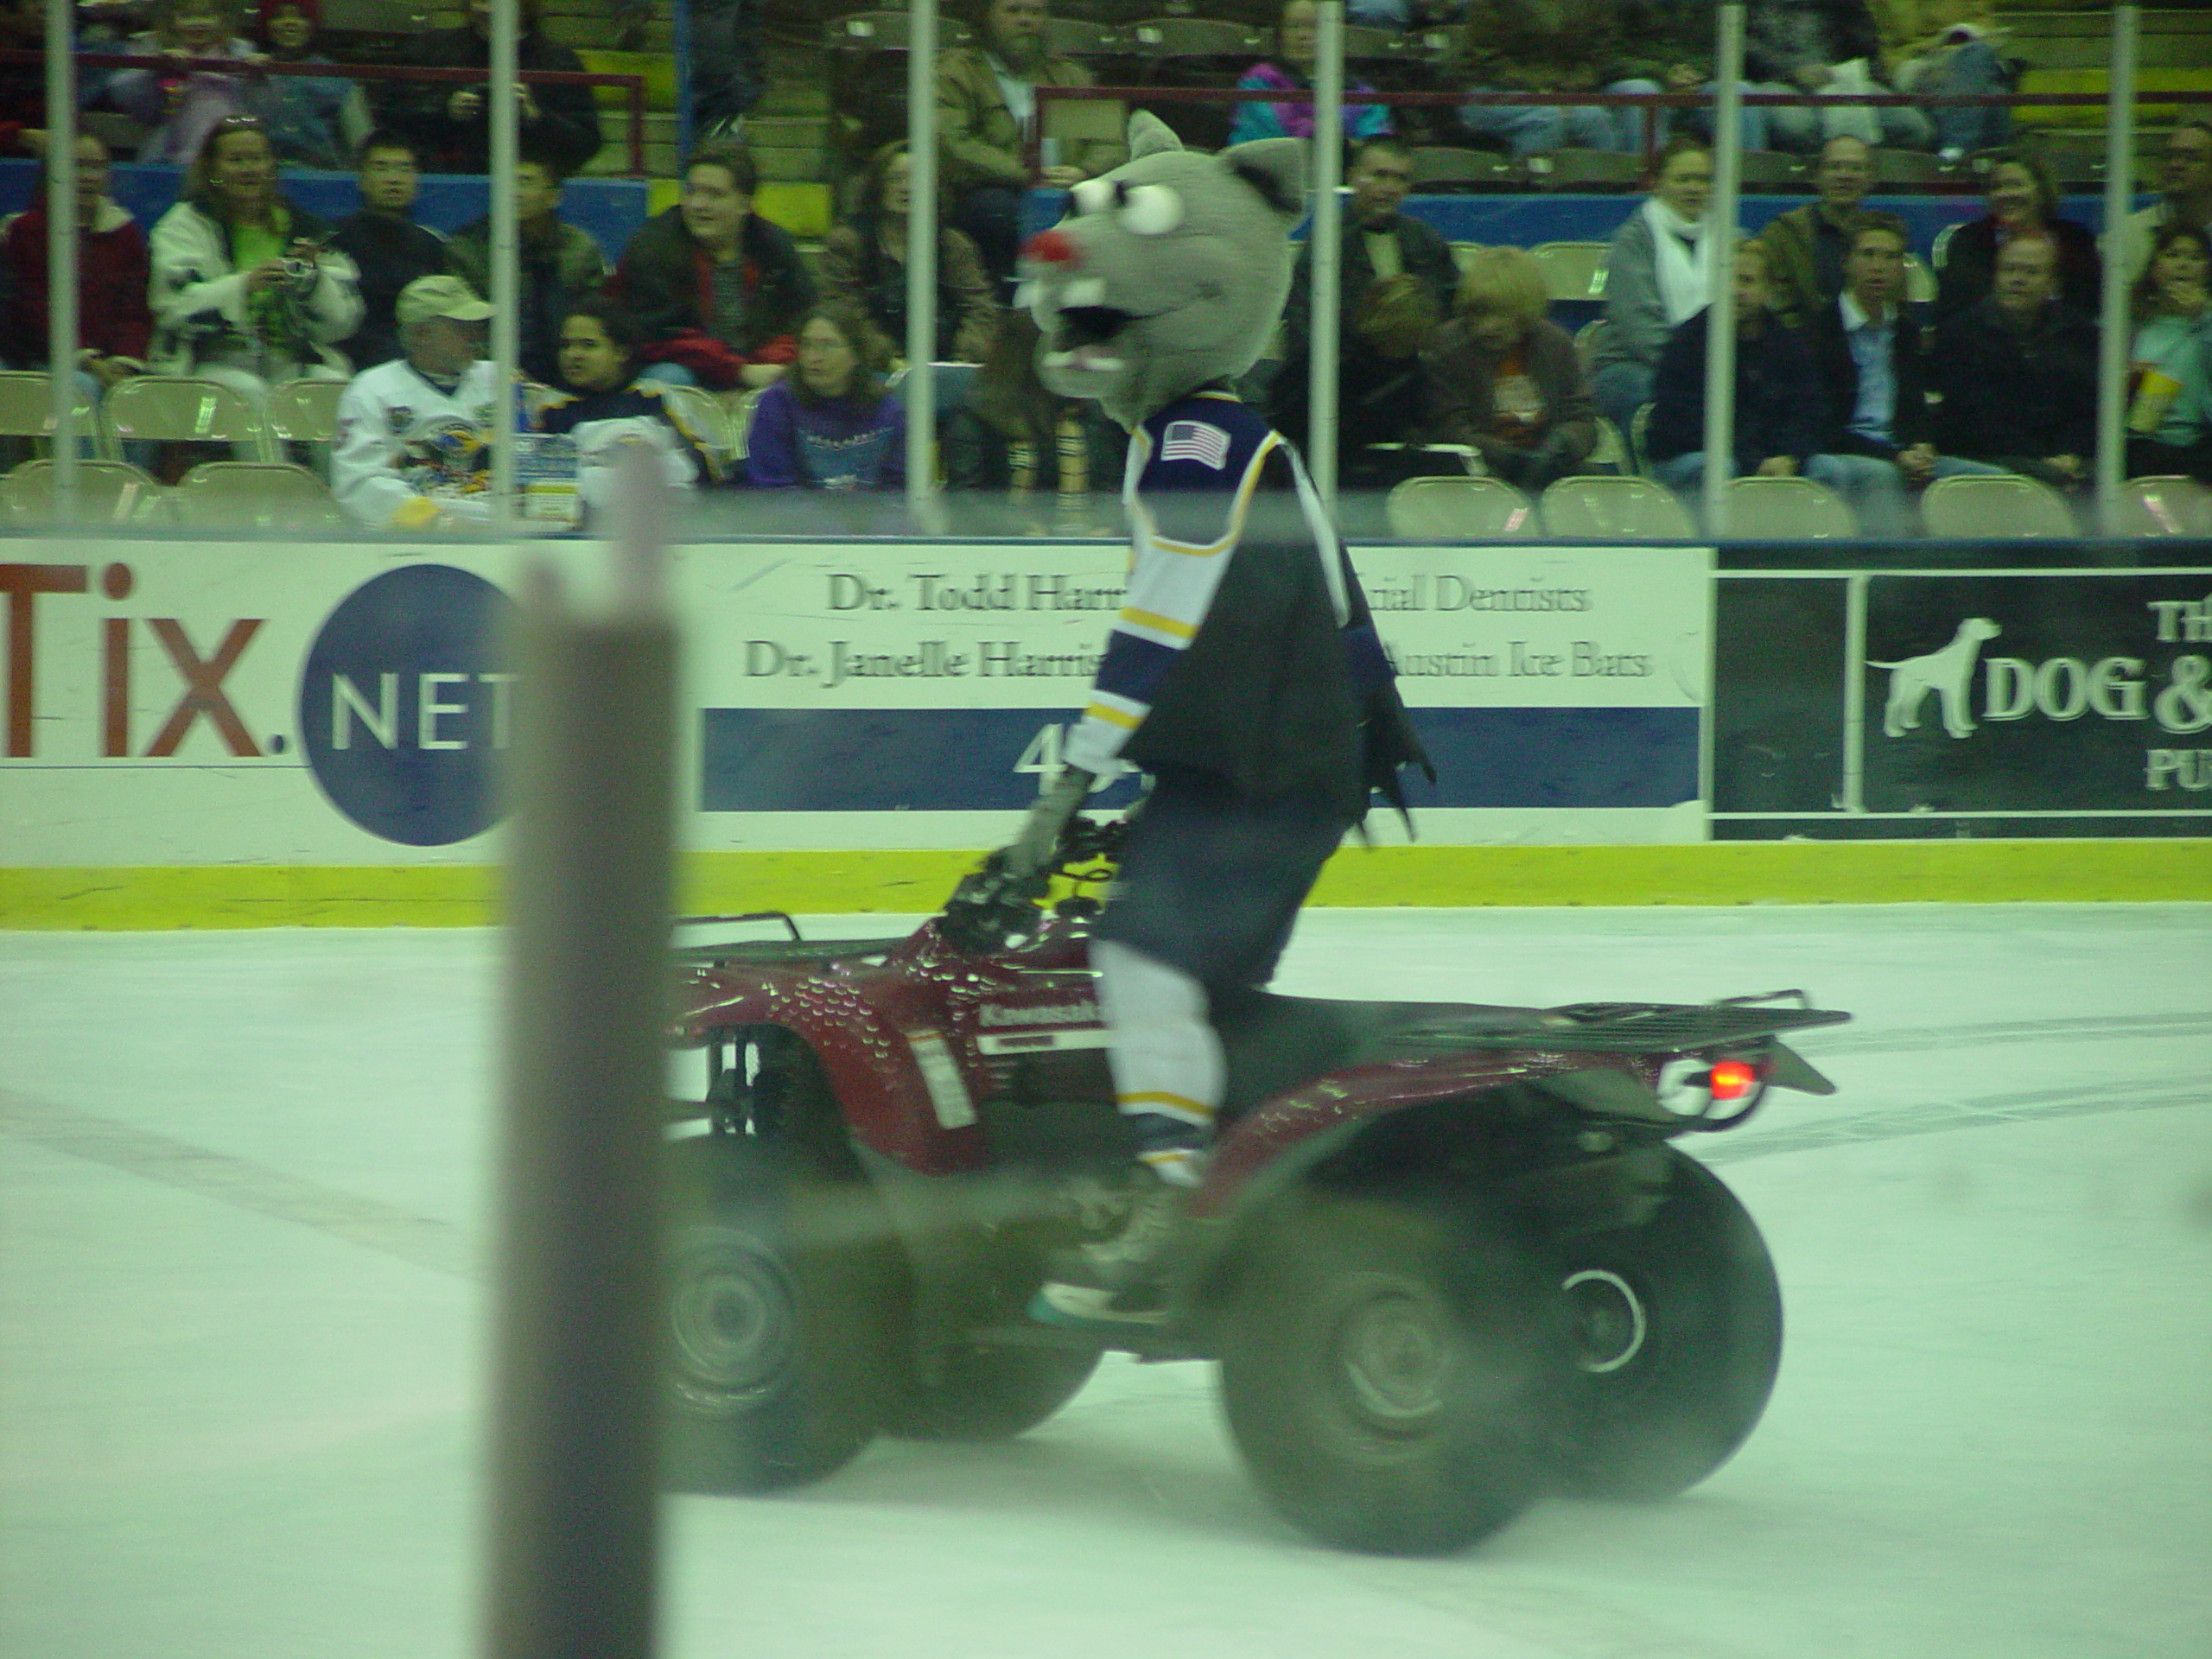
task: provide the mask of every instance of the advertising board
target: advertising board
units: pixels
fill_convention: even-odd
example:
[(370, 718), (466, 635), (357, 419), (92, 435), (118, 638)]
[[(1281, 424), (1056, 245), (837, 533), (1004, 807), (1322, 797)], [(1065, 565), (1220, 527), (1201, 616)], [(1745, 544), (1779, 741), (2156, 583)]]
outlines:
[[(8, 657), (0, 778), (0, 864), (15, 867), (482, 865), (497, 860), (499, 758), (509, 739), (514, 679), (499, 640), (524, 557), (544, 557), (588, 580), (605, 550), (581, 541), (538, 549), (15, 541), (0, 559)], [(727, 543), (677, 550), (671, 585), (686, 638), (683, 821), (688, 845), (698, 849), (977, 849), (1000, 840), (1054, 768), (1119, 600), (1124, 552), (1116, 543)], [(1705, 553), (1696, 549), (1392, 548), (1360, 556), (1380, 625), (1440, 779), (1416, 793), (1424, 841), (1649, 842), (1701, 839), (1701, 716), (1708, 663)], [(1123, 781), (1101, 804), (1130, 798)]]
[(1717, 608), (1722, 636), (1713, 793), (1716, 836), (2202, 836), (2212, 811), (2212, 569), (2172, 569), (1876, 572), (1790, 578), (1757, 574), (1724, 579)]

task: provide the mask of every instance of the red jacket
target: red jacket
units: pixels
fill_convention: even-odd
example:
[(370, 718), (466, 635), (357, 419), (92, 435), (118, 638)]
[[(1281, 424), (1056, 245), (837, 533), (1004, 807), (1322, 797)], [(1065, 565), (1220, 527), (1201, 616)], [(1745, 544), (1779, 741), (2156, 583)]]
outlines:
[[(92, 229), (79, 240), (79, 338), (80, 348), (144, 362), (148, 355), (153, 323), (149, 302), (150, 264), (146, 236), (128, 213), (111, 200), (101, 201)], [(0, 244), (15, 297), (0, 324), (0, 354), (13, 365), (44, 365), (48, 359), (49, 318), (47, 212), (43, 200), (7, 221)]]

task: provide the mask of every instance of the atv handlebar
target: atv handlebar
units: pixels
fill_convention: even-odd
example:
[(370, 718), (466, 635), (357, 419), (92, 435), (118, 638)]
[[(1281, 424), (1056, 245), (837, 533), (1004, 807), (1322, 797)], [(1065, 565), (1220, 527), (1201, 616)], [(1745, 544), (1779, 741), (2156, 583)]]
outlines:
[[(1005, 848), (988, 854), (980, 868), (963, 877), (944, 905), (938, 921), (938, 935), (953, 948), (967, 954), (985, 954), (1001, 950), (1015, 939), (1030, 937), (1039, 930), (1052, 880), (1082, 866), (1116, 860), (1127, 827), (1123, 821), (1094, 821), (1077, 815), (1067, 821), (1049, 863), (1028, 874), (1012, 873)], [(1086, 898), (1062, 901), (1090, 905)]]

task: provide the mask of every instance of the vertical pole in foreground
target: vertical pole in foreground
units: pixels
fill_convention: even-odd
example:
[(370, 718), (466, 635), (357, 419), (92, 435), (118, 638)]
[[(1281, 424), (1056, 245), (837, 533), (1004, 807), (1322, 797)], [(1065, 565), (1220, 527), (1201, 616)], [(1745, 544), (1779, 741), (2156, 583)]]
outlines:
[(918, 530), (933, 531), (936, 508), (936, 416), (933, 363), (937, 328), (937, 286), (938, 226), (935, 75), (938, 32), (938, 0), (917, 0), (908, 12), (908, 142), (910, 200), (906, 262), (907, 333), (904, 345), (908, 366), (905, 386), (906, 498)]
[(1707, 210), (1707, 245), (1711, 253), (1712, 289), (1707, 316), (1702, 508), (1707, 534), (1719, 539), (1728, 534), (1727, 487), (1733, 472), (1736, 322), (1733, 273), (1738, 227), (1741, 149), (1740, 103), (1745, 24), (1745, 0), (1724, 0), (1719, 8), (1716, 70), (1719, 86), (1715, 117), (1713, 189)]
[(74, 373), (79, 337), (79, 238), (76, 201), (77, 93), (73, 52), (73, 7), (49, 1), (45, 22), (49, 302), (49, 374), (54, 428), (53, 473), (55, 518), (59, 525), (73, 525), (78, 517), (78, 471), (77, 389)]
[(514, 534), (517, 498), (514, 385), (518, 359), (518, 232), (514, 182), (518, 156), (519, 0), (493, 0), (489, 83), (485, 88), (489, 121), (490, 295), (485, 296), (496, 308), (491, 321), (491, 354), (497, 369), (493, 427), (493, 512), (496, 533), (504, 537)]
[(675, 632), (662, 591), (658, 532), (639, 527), (655, 483), (648, 462), (631, 469), (617, 540), (625, 576), (612, 609), (591, 617), (570, 609), (550, 571), (533, 571), (521, 627), (507, 884), (510, 963), (505, 1015), (505, 1090), (489, 1442), (490, 1532), (484, 1652), (488, 1659), (649, 1659), (655, 1642), (654, 1304), (658, 1240), (657, 1190), (671, 907)]
[(2123, 3), (2113, 9), (2107, 115), (2102, 263), (2103, 266), (2094, 479), (2098, 528), (2106, 535), (2120, 534), (2120, 486), (2125, 474), (2125, 414), (2133, 333), (2130, 319), (2126, 226), (2132, 198), (2140, 7)]
[(1309, 427), (1306, 459), (1313, 481), (1324, 504), (1334, 510), (1338, 486), (1338, 390), (1339, 375), (1342, 213), (1339, 192), (1343, 145), (1344, 0), (1321, 0), (1317, 8), (1318, 35), (1314, 83), (1312, 218), (1310, 226), (1310, 326)]

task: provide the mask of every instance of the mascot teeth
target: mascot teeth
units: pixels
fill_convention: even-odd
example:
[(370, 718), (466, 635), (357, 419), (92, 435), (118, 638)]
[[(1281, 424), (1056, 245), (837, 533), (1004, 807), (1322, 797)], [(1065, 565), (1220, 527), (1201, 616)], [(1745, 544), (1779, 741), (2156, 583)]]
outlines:
[(1062, 309), (1069, 309), (1103, 307), (1106, 297), (1106, 285), (1101, 278), (1087, 277), (1068, 283), (1058, 296)]

